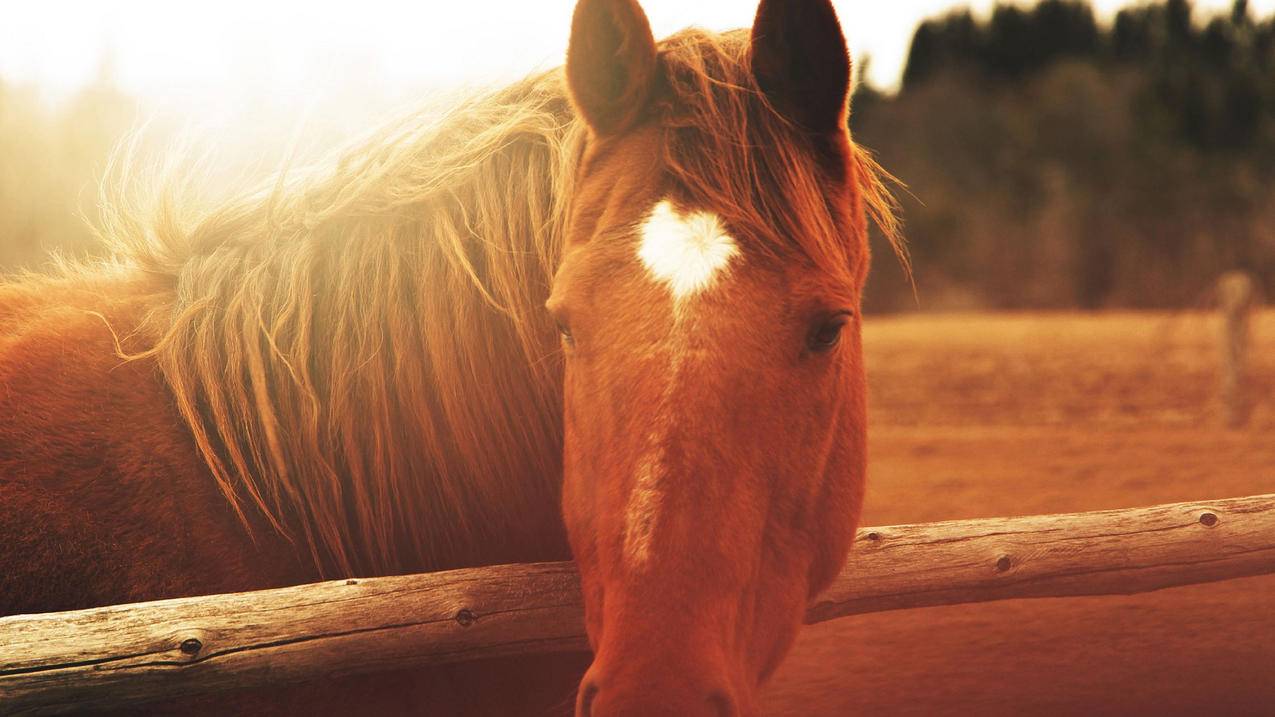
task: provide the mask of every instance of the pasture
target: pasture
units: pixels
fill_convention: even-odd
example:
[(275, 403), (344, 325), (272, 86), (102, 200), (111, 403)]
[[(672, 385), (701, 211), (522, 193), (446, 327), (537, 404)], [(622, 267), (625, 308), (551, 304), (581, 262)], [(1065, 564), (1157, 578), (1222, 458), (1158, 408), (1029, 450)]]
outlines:
[[(1255, 316), (1250, 367), (1255, 408), (1247, 429), (1225, 430), (1217, 401), (1220, 317), (1203, 313), (1036, 313), (923, 315), (867, 318), (864, 331), (870, 393), (869, 476), (864, 525), (1121, 508), (1202, 498), (1263, 493), (1275, 489), (1275, 310)], [(809, 626), (763, 696), (764, 715), (918, 714), (1268, 714), (1275, 697), (1275, 648), (1266, 637), (1275, 632), (1275, 576), (1172, 589), (1138, 596), (1004, 601), (865, 615)]]

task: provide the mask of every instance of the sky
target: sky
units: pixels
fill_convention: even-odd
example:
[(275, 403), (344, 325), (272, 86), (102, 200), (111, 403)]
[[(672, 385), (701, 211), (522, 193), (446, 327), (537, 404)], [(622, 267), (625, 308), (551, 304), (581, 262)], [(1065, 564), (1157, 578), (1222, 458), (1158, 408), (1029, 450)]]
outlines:
[[(250, 91), (303, 102), (306, 95), (338, 87), (359, 88), (371, 94), (403, 93), (415, 88), (473, 86), (513, 80), (533, 70), (562, 63), (574, 0), (349, 0), (342, 2), (307, 0), (0, 0), (0, 80), (30, 86), (52, 100), (69, 95), (96, 77), (106, 58), (121, 89), (160, 102), (216, 103), (217, 98)], [(921, 20), (962, 5), (987, 13), (995, 0), (836, 0), (838, 13), (856, 59), (870, 56), (870, 81), (885, 88), (897, 86), (912, 32)], [(749, 26), (756, 5), (751, 0), (643, 0), (657, 39), (691, 24), (717, 30)], [(1224, 11), (1231, 0), (1196, 0), (1197, 15)], [(1100, 17), (1110, 18), (1125, 1), (1095, 0)], [(1259, 15), (1275, 11), (1275, 0), (1253, 0), (1250, 4)]]

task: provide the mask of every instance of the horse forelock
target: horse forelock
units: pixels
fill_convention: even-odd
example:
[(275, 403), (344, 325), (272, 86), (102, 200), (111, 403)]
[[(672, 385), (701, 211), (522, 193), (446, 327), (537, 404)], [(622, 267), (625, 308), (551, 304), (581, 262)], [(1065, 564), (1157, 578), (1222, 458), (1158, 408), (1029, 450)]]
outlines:
[(906, 266), (906, 255), (896, 215), (896, 203), (887, 185), (896, 180), (878, 166), (866, 150), (849, 140), (849, 135), (813, 136), (791, 124), (769, 105), (752, 74), (747, 31), (718, 34), (689, 29), (671, 37), (660, 46), (665, 73), (665, 88), (660, 114), (665, 130), (665, 163), (677, 187), (690, 204), (708, 207), (726, 214), (737, 231), (751, 242), (752, 252), (782, 257), (796, 254), (824, 268), (833, 269), (866, 260), (866, 219), (872, 219)]

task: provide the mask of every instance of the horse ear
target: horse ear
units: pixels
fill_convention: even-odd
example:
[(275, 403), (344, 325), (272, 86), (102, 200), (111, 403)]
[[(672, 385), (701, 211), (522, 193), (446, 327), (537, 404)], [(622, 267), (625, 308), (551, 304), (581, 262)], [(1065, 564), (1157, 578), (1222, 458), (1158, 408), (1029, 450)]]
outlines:
[(846, 127), (851, 73), (851, 62), (846, 43), (831, 0), (761, 0), (751, 33), (751, 68), (757, 84), (775, 109), (789, 120), (808, 130), (816, 132), (840, 132)]
[(574, 13), (566, 66), (567, 81), (574, 106), (589, 126), (599, 135), (617, 134), (632, 125), (646, 108), (655, 82), (657, 52), (648, 19), (636, 0), (578, 0)]

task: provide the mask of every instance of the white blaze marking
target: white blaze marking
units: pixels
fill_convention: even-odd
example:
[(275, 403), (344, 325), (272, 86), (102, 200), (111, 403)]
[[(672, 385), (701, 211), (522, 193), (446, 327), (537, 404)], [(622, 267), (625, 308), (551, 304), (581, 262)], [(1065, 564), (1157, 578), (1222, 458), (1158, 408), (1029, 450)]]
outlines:
[(656, 410), (652, 416), (646, 447), (635, 466), (634, 485), (627, 502), (624, 542), (625, 553), (633, 567), (642, 567), (649, 563), (651, 542), (665, 494), (663, 483), (667, 480), (666, 445), (673, 427), (671, 412), (675, 390), (681, 380), (687, 357), (687, 335), (696, 325), (690, 312), (691, 299), (713, 286), (740, 252), (734, 239), (727, 234), (717, 215), (703, 212), (680, 215), (666, 199), (659, 203), (642, 227), (638, 257), (653, 279), (668, 288), (674, 300), (670, 328), (657, 350), (668, 362), (663, 390)]
[(669, 200), (658, 203), (642, 228), (638, 254), (643, 264), (654, 278), (668, 287), (676, 301), (682, 301), (710, 287), (739, 251), (734, 239), (727, 235), (718, 217), (710, 213), (696, 212), (686, 215), (677, 214)]
[[(625, 533), (624, 537), (625, 551), (634, 566), (645, 565), (649, 560), (649, 547), (657, 515), (663, 496), (658, 478), (665, 473), (663, 447), (657, 447), (647, 451), (639, 460), (636, 471), (635, 482), (627, 504)], [(658, 440), (658, 436), (652, 436), (652, 442)]]

